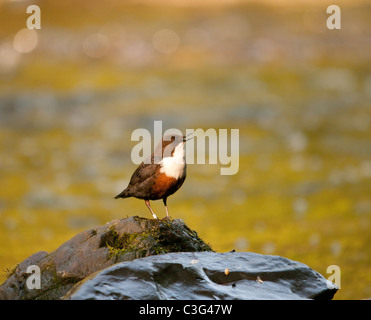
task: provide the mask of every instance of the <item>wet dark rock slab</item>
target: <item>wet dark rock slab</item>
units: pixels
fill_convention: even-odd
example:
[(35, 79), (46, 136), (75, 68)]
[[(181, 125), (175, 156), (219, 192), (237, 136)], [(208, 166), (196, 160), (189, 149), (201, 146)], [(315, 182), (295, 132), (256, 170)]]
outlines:
[(65, 299), (196, 299), (331, 299), (338, 290), (321, 275), (304, 264), (278, 256), (266, 255), (244, 252), (217, 253), (213, 252), (183, 252), (179, 253), (171, 253), (143, 258), (128, 262), (119, 263), (105, 269), (85, 279), (73, 287), (65, 297)]

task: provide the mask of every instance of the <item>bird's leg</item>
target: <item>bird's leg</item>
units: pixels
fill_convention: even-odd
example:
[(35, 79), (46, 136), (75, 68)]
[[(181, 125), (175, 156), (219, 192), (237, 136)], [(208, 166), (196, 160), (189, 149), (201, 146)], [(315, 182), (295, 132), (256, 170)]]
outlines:
[(163, 198), (163, 201), (165, 208), (167, 216), (168, 218), (169, 216), (167, 205), (167, 198)]
[(145, 203), (148, 208), (150, 211), (154, 218), (154, 219), (158, 219), (156, 215), (153, 211), (150, 205), (150, 204), (149, 200), (145, 200)]

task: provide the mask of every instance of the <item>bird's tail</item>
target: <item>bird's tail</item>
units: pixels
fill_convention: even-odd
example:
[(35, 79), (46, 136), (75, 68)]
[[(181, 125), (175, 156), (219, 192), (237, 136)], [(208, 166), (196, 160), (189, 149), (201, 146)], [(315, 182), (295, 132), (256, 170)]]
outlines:
[(119, 194), (116, 196), (115, 195), (115, 199), (122, 198), (127, 198), (131, 196), (126, 188), (125, 190), (124, 190)]

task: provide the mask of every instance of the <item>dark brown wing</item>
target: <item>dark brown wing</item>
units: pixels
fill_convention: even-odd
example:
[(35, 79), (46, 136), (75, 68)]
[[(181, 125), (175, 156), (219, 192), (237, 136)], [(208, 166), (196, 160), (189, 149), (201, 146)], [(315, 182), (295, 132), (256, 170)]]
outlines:
[(137, 193), (143, 188), (144, 185), (148, 185), (153, 183), (150, 178), (154, 176), (154, 173), (158, 170), (159, 164), (150, 163), (150, 164), (141, 163), (132, 175), (129, 183), (126, 189), (124, 190), (118, 195), (114, 198), (124, 198), (134, 196), (141, 196)]
[(155, 164), (151, 163), (152, 164), (147, 164), (141, 163), (135, 171), (132, 176), (129, 183), (128, 188), (134, 185), (138, 185), (143, 183), (143, 182), (149, 178), (154, 175), (154, 173), (158, 170), (159, 164)]

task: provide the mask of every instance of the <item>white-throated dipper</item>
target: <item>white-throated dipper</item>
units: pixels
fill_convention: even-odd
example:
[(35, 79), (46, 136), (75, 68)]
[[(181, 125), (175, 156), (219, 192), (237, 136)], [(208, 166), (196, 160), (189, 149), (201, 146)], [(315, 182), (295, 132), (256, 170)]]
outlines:
[(169, 217), (167, 206), (167, 198), (178, 190), (182, 185), (186, 177), (185, 144), (186, 140), (186, 136), (176, 135), (172, 135), (163, 137), (162, 142), (156, 147), (155, 151), (151, 156), (150, 161), (145, 161), (140, 164), (133, 174), (126, 189), (116, 196), (115, 199), (133, 197), (145, 200), (145, 203), (155, 219), (157, 218), (150, 205), (150, 200), (157, 200), (162, 199), (166, 210), (167, 217)]

